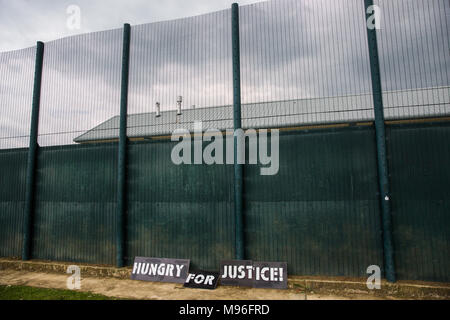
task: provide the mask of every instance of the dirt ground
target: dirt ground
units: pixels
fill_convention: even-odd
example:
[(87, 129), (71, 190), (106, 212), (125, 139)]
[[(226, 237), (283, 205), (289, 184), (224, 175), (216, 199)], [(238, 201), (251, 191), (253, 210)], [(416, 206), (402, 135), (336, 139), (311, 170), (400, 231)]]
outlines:
[[(184, 288), (181, 284), (162, 283), (138, 281), (125, 279), (98, 277), (82, 277), (81, 282), (81, 291), (87, 291), (108, 296), (129, 299), (174, 300), (207, 300), (211, 299), (218, 300), (228, 299), (235, 300), (275, 300), (279, 299), (288, 300), (341, 300), (360, 299), (367, 300), (382, 299), (382, 298), (360, 292), (354, 292), (351, 294), (341, 295), (334, 295), (312, 294), (301, 288), (297, 287), (290, 288), (286, 290), (262, 289), (223, 286), (219, 286), (214, 290), (208, 290)], [(67, 289), (66, 282), (69, 275), (63, 274), (9, 270), (0, 270), (0, 285), (23, 285), (35, 287), (62, 289)], [(388, 299), (395, 299), (392, 297), (384, 297)]]

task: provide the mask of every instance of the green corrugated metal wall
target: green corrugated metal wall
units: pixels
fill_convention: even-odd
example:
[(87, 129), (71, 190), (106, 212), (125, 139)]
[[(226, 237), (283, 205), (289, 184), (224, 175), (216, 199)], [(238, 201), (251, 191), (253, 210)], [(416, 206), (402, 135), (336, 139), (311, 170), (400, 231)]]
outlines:
[(70, 146), (40, 148), (38, 155), (38, 159), (35, 213), (32, 252), (32, 258), (39, 259), (83, 262), (105, 264), (113, 264), (115, 253), (115, 223), (117, 179), (117, 145), (111, 144), (102, 145)]
[[(280, 168), (277, 176), (260, 176), (258, 165), (245, 165), (244, 182), (246, 254), (250, 260), (287, 260), (290, 274), (364, 276), (367, 266), (374, 264), (382, 265), (382, 254), (374, 131), (372, 126), (335, 129), (288, 132), (280, 134)], [(234, 258), (233, 165), (173, 165), (170, 158), (173, 141), (131, 142), (128, 148), (128, 174), (127, 251), (128, 263), (137, 255), (192, 259), (192, 266), (207, 269), (217, 269), (220, 260)], [(38, 159), (36, 205), (32, 258), (81, 262), (114, 264), (117, 175), (117, 145), (112, 144), (40, 148)], [(450, 164), (450, 123), (387, 126), (387, 140), (391, 187), (395, 260), (399, 279), (449, 281)], [(0, 255), (5, 256), (19, 256), (21, 247), (24, 188), (26, 165), (26, 149), (0, 151), (1, 178), (0, 183)]]
[(171, 160), (171, 152), (174, 142), (161, 141), (157, 142), (132, 143), (129, 145), (128, 164), (128, 211), (127, 215), (128, 253), (128, 263), (131, 264), (135, 256), (148, 256), (191, 259), (192, 266), (204, 269), (217, 269), (221, 259), (234, 259), (234, 221), (233, 198), (233, 165), (174, 165)]
[(389, 161), (392, 198), (393, 232), (396, 269), (399, 279), (406, 279), (436, 281), (450, 281), (450, 123), (429, 123), (421, 125), (399, 125), (389, 126), (387, 132)]
[(23, 226), (25, 194), (25, 187), (28, 149), (16, 149), (14, 150), (0, 150), (0, 256), (20, 257), (22, 248)]
[(245, 166), (245, 217), (247, 254), (248, 258), (263, 261), (287, 261), (290, 274), (356, 276), (364, 276), (368, 266), (374, 264), (382, 267), (383, 263), (380, 228), (379, 205), (377, 195), (377, 173), (374, 130), (372, 126), (346, 129), (289, 133), (280, 135), (280, 164), (279, 173), (274, 176), (260, 176), (258, 166)]

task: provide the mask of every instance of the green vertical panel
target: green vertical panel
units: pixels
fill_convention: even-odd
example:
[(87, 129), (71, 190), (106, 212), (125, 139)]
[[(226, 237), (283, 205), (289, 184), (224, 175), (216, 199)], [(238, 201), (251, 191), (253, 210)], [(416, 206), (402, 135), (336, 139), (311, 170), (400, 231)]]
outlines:
[(16, 149), (12, 150), (0, 150), (0, 242), (0, 256), (7, 257), (20, 257), (22, 248), (23, 225), (25, 193), (25, 186), (27, 159), (28, 149)]
[(269, 176), (261, 176), (257, 165), (245, 165), (245, 196), (246, 258), (261, 261), (287, 261), (289, 274), (304, 275), (360, 276), (365, 276), (367, 267), (374, 264), (383, 267), (379, 213), (379, 202), (377, 196), (377, 174), (374, 131), (372, 127), (358, 127), (349, 129), (308, 131), (280, 134), (279, 171), (277, 175)]
[(450, 147), (450, 123), (431, 123), (420, 125), (393, 125), (388, 127), (389, 161), (391, 175), (392, 197), (393, 232), (395, 252), (395, 260), (399, 279), (434, 281), (450, 281)]
[(115, 227), (117, 172), (117, 145), (111, 144), (89, 145), (84, 146), (76, 145), (40, 148), (38, 155), (37, 184), (37, 189), (34, 228), (33, 258), (50, 260), (113, 264), (115, 260)]
[(171, 151), (175, 143), (164, 141), (160, 142), (129, 143), (128, 162), (128, 187), (127, 240), (128, 264), (132, 263), (134, 256), (147, 256), (191, 259), (192, 266), (205, 269), (218, 270), (220, 259), (234, 259), (233, 165), (174, 165), (171, 160)]

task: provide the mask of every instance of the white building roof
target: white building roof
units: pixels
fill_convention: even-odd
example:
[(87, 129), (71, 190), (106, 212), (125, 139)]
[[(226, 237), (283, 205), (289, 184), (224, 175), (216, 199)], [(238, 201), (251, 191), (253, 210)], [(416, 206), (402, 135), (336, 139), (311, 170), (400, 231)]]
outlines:
[[(256, 103), (242, 104), (242, 125), (243, 129), (252, 128), (276, 128), (320, 124), (374, 121), (372, 94), (360, 94), (334, 97), (303, 99)], [(129, 114), (127, 120), (127, 136), (130, 138), (160, 136), (169, 135), (177, 128), (183, 128), (193, 131), (193, 125), (195, 121), (202, 121), (202, 126), (204, 130), (212, 128), (224, 130), (233, 128), (233, 106), (208, 107), (192, 109), (182, 109), (182, 114), (178, 116), (176, 110), (162, 111), (160, 117), (156, 117), (155, 112), (136, 114)], [(383, 92), (384, 113), (386, 120), (406, 119), (445, 116), (450, 115), (450, 87), (441, 87), (410, 90)], [(119, 135), (119, 116), (115, 116), (75, 138), (74, 142), (80, 143), (93, 141), (117, 139)]]

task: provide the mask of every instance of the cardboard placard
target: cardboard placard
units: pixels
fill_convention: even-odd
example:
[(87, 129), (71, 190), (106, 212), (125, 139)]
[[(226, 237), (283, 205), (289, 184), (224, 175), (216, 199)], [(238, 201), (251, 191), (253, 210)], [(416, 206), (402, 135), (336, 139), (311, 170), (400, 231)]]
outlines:
[(253, 262), (250, 260), (225, 260), (221, 261), (220, 268), (220, 285), (240, 286), (253, 287), (253, 277), (252, 273), (253, 267)]
[(220, 272), (220, 283), (223, 285), (231, 285), (261, 288), (266, 288), (287, 289), (287, 262), (255, 262), (248, 260), (225, 260), (221, 261)]
[(255, 272), (254, 287), (257, 288), (287, 289), (287, 262), (254, 262), (253, 265)]
[(155, 258), (145, 257), (135, 257), (131, 277), (131, 279), (136, 280), (177, 283), (185, 283), (189, 270), (190, 260), (180, 259)]
[(187, 278), (185, 284), (184, 282), (184, 287), (193, 288), (205, 289), (214, 290), (217, 286), (219, 278), (219, 272), (213, 272), (198, 270), (194, 271), (190, 271)]

